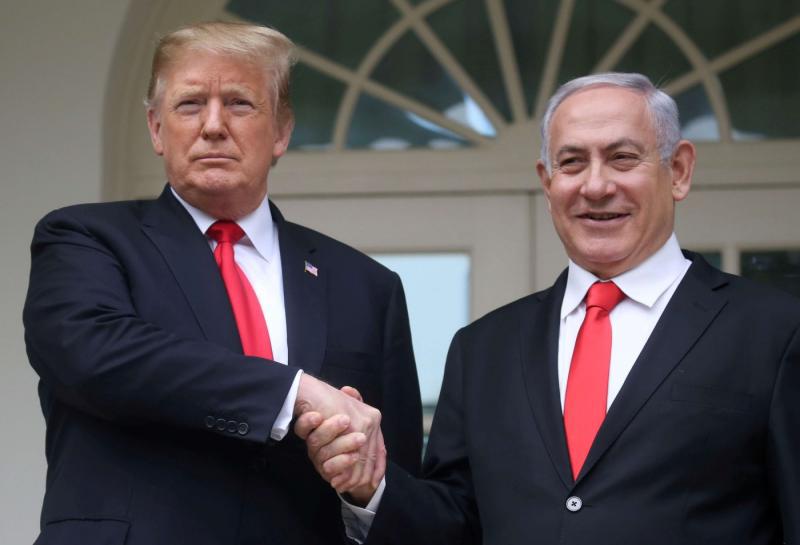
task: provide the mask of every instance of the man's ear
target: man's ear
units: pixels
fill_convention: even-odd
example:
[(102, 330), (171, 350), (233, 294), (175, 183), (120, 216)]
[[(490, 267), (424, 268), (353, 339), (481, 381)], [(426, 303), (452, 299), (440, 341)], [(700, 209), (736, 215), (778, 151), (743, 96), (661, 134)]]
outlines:
[(273, 146), (272, 161), (272, 167), (276, 164), (278, 159), (284, 155), (288, 148), (293, 130), (294, 126), (294, 118), (291, 116), (281, 124), (280, 122), (276, 123), (276, 130), (277, 132)]
[(673, 199), (677, 202), (685, 199), (690, 190), (693, 172), (696, 160), (696, 151), (694, 145), (687, 140), (681, 140), (678, 144), (671, 160), (671, 183)]
[(547, 201), (548, 206), (548, 210), (550, 210), (550, 198), (549, 196), (552, 179), (543, 161), (539, 160), (536, 165), (537, 173)]
[(152, 145), (155, 153), (160, 156), (163, 155), (164, 151), (160, 134), (161, 124), (160, 117), (154, 108), (147, 108), (147, 123)]

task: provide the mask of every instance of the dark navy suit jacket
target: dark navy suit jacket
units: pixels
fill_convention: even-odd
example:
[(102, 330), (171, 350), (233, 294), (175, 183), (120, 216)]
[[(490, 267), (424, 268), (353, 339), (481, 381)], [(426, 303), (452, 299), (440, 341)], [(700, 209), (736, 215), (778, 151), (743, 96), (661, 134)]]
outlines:
[(390, 467), (385, 494), (369, 534), (368, 544), (507, 545), (773, 545), (800, 544), (800, 304), (792, 297), (715, 270), (698, 256), (686, 253), (693, 263), (673, 296), (612, 405), (576, 481), (572, 479), (564, 432), (557, 371), (559, 315), (567, 277), (563, 273), (553, 287), (496, 310), (458, 333), (453, 340), (424, 465), (425, 480), (415, 479), (396, 466)]
[[(420, 401), (403, 290), (398, 276), (357, 251), (316, 232), (285, 221), (274, 206), (271, 211), (278, 228), (283, 274), (290, 367), (243, 355), (227, 294), (205, 237), (167, 188), (157, 200), (81, 205), (53, 211), (38, 223), (33, 240), (30, 284), (24, 312), (25, 336), (30, 362), (40, 377), (39, 392), (47, 427), (46, 448), (48, 471), (38, 544), (218, 545), (245, 544), (328, 544), (345, 542), (338, 497), (314, 471), (302, 442), (291, 433), (278, 443), (268, 437), (298, 367), (337, 386), (351, 385), (360, 390), (366, 402), (381, 409), (387, 450), (412, 474), (418, 471), (421, 443)], [(316, 277), (305, 270), (306, 260), (318, 269)]]

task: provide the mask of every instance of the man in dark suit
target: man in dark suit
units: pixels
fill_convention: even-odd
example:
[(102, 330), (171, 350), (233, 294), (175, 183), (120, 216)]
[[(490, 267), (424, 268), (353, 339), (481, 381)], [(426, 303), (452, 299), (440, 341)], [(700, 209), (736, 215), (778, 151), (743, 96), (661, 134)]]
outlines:
[[(190, 26), (163, 37), (156, 50), (147, 102), (148, 124), (155, 152), (163, 157), (168, 183), (159, 199), (73, 206), (50, 213), (37, 225), (32, 246), (32, 269), (24, 316), (28, 358), (40, 377), (39, 392), (46, 421), (48, 473), (38, 544), (214, 545), (251, 544), (330, 544), (346, 542), (337, 493), (317, 475), (305, 453), (305, 444), (288, 432), (293, 415), (308, 410), (332, 417), (360, 438), (359, 464), (352, 479), (378, 483), (382, 472), (384, 442), (411, 475), (418, 471), (421, 448), (421, 408), (404, 296), (398, 276), (350, 247), (286, 220), (267, 199), (267, 173), (287, 148), (293, 125), (288, 82), (293, 46), (283, 34), (260, 26), (213, 23)], [(369, 406), (336, 389), (345, 385), (356, 386)]]
[[(390, 462), (382, 492), (367, 486), (354, 495), (356, 503), (365, 504), (361, 534), (369, 544), (610, 544), (725, 544), (772, 545), (800, 543), (800, 305), (794, 298), (714, 269), (696, 254), (680, 251), (673, 229), (675, 203), (687, 197), (696, 155), (691, 143), (680, 139), (676, 104), (642, 75), (610, 73), (579, 78), (562, 86), (550, 101), (542, 126), (542, 159), (537, 166), (555, 226), (571, 262), (552, 287), (494, 311), (456, 334), (449, 352), (444, 381), (423, 467), (425, 479), (416, 479)], [(328, 419), (311, 433), (310, 454), (325, 477), (342, 479), (352, 461), (353, 438)], [(305, 437), (321, 420), (301, 416), (295, 429)]]

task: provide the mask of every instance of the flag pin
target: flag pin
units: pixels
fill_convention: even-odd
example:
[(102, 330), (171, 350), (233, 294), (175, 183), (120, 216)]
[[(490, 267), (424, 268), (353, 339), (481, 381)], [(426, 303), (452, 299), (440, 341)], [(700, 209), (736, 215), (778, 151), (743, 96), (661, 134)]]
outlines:
[(304, 267), (304, 271), (309, 274), (315, 277), (318, 277), (318, 268), (312, 264), (307, 261), (305, 261)]

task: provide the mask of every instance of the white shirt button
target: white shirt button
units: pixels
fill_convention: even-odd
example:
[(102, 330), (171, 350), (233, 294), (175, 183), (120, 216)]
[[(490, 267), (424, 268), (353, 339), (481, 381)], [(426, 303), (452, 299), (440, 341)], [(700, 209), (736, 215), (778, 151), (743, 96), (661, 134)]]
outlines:
[(571, 496), (566, 501), (566, 507), (569, 511), (574, 512), (579, 511), (582, 507), (582, 501), (580, 497), (576, 496)]

